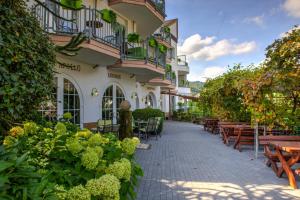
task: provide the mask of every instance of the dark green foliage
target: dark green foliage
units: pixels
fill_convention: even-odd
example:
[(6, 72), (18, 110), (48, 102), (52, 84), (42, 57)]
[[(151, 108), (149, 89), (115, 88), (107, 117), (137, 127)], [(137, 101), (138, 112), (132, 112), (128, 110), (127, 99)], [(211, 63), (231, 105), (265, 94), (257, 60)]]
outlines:
[(7, 130), (13, 123), (36, 117), (36, 111), (41, 102), (51, 93), (53, 86), (53, 69), (55, 62), (54, 46), (50, 42), (48, 37), (40, 27), (36, 19), (26, 11), (23, 0), (13, 4), (5, 3), (0, 5), (0, 92), (0, 130)]
[(161, 44), (158, 44), (158, 48), (160, 53), (165, 54), (167, 51), (167, 47)]
[(171, 30), (169, 29), (171, 28), (166, 26), (163, 28), (165, 33), (170, 33)]
[(65, 5), (63, 6), (67, 8), (78, 9), (82, 7), (82, 0), (60, 0), (60, 4)]
[(101, 9), (101, 17), (105, 22), (113, 24), (117, 22), (116, 21), (117, 17), (115, 12), (111, 10), (107, 9), (103, 9), (102, 11)]
[(158, 44), (154, 37), (151, 37), (149, 40), (149, 46), (151, 47), (155, 47), (153, 48), (157, 47)]
[(129, 137), (129, 138), (133, 136), (132, 133), (133, 133), (132, 126), (132, 112), (128, 110), (125, 110), (121, 109), (120, 112), (120, 122), (119, 135), (119, 139), (122, 140)]
[(66, 45), (62, 46), (55, 46), (55, 51), (56, 51), (67, 56), (74, 56), (78, 54), (78, 51), (82, 48), (78, 46), (85, 41), (86, 37), (83, 33), (79, 33), (79, 34), (72, 37), (72, 38)]
[[(0, 149), (0, 199), (10, 200), (17, 199), (37, 200), (42, 199), (56, 199), (53, 192), (53, 185), (49, 183), (47, 179), (36, 172), (36, 168), (28, 163), (28, 154), (24, 153), (18, 156), (17, 149), (7, 152), (1, 144)], [(18, 145), (20, 144), (16, 144), (15, 147)]]
[(140, 42), (140, 35), (136, 33), (131, 33), (127, 35), (128, 42), (136, 43)]
[(165, 116), (164, 114), (165, 113), (158, 109), (147, 108), (143, 109), (136, 109), (132, 114), (135, 120), (148, 120), (149, 118), (156, 117), (161, 117), (161, 119), (160, 124), (158, 129), (159, 133), (163, 130), (163, 124)]
[(170, 64), (166, 64), (166, 71), (165, 69), (166, 73), (168, 72), (171, 72), (172, 70), (172, 66)]

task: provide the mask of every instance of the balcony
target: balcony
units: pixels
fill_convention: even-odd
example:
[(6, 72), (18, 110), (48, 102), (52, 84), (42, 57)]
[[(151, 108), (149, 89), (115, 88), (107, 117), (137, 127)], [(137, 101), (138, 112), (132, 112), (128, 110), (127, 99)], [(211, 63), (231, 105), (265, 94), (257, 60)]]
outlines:
[(48, 3), (47, 6), (53, 13), (43, 7), (44, 6), (37, 5), (33, 7), (33, 13), (37, 18), (43, 30), (49, 34), (51, 40), (58, 45), (63, 45), (68, 43), (73, 36), (81, 32), (85, 34), (88, 39), (80, 45), (81, 48), (76, 56), (72, 57), (72, 59), (93, 65), (109, 65), (115, 63), (120, 57), (120, 51), (121, 35), (113, 29), (112, 25), (102, 20), (98, 10), (84, 7), (80, 10), (76, 11), (65, 9), (58, 5), (52, 3)]
[(178, 70), (178, 74), (180, 75), (184, 75), (189, 74), (189, 67), (187, 62), (186, 55), (182, 55), (177, 57)]
[(166, 85), (161, 86), (161, 90), (164, 91), (166, 91), (175, 90), (176, 86), (176, 77), (174, 78), (172, 78), (172, 72), (168, 72), (170, 73), (167, 73), (165, 77), (167, 81), (168, 80), (169, 82), (168, 83), (170, 84)]
[(161, 77), (165, 74), (166, 56), (165, 54), (159, 52), (159, 48), (150, 47), (148, 38), (144, 41), (140, 42), (129, 42), (126, 39), (121, 46), (121, 59), (115, 64), (108, 67), (110, 69), (121, 72), (131, 74), (135, 76), (137, 81), (142, 82), (147, 82), (152, 79)]
[(167, 73), (161, 78), (155, 78), (151, 80), (150, 80), (148, 84), (154, 86), (158, 86), (165, 87), (171, 85), (172, 85), (171, 73)]
[(137, 31), (143, 38), (151, 34), (156, 30), (163, 24), (165, 17), (165, 0), (109, 0), (109, 6), (115, 10), (129, 19), (134, 21), (136, 23)]
[(165, 46), (169, 48), (167, 49), (171, 49), (172, 48), (171, 43), (171, 34), (170, 32), (166, 32), (165, 29), (165, 27), (162, 27), (159, 32), (154, 34), (154, 38), (155, 37), (157, 42), (164, 45)]

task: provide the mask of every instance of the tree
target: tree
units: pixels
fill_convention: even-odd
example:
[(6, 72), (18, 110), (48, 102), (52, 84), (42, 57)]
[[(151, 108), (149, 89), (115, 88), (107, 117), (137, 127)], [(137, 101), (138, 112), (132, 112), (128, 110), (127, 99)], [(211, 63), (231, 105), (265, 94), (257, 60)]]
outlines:
[(264, 62), (260, 67), (260, 72), (257, 76), (250, 78), (243, 83), (243, 92), (245, 97), (244, 102), (251, 110), (253, 117), (259, 123), (268, 125), (271, 128), (275, 126), (278, 126), (291, 129), (299, 125), (300, 117), (300, 60), (300, 31), (297, 27), (285, 36), (273, 42), (266, 50), (266, 58)]

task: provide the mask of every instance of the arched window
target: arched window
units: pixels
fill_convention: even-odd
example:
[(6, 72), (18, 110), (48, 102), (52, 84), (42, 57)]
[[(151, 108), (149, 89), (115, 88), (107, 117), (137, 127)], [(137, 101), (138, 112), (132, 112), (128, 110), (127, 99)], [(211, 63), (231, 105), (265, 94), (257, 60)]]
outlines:
[(80, 125), (80, 100), (79, 95), (75, 87), (69, 80), (65, 79), (64, 80), (64, 93), (63, 100), (64, 104), (63, 109), (63, 113), (69, 112), (72, 114), (73, 118), (70, 120), (72, 123)]
[(81, 110), (79, 93), (73, 83), (60, 75), (59, 75), (54, 79), (55, 83), (55, 87), (53, 89), (51, 97), (47, 100), (41, 103), (40, 109), (39, 110), (42, 114), (44, 118), (51, 121), (55, 121), (57, 120), (57, 116), (61, 116), (65, 113), (68, 112), (72, 113), (73, 118), (69, 121), (75, 124), (80, 125), (81, 122), (80, 115)]
[(117, 123), (119, 115), (120, 106), (121, 102), (125, 100), (125, 97), (123, 92), (121, 88), (115, 84), (113, 84), (106, 89), (102, 99), (102, 119), (107, 120), (111, 120), (114, 122), (112, 123)]
[(112, 119), (113, 107), (113, 86), (111, 86), (107, 88), (103, 96), (102, 103), (102, 119), (106, 120), (111, 119)]
[(155, 96), (151, 91), (146, 97), (146, 102), (145, 100), (146, 107), (155, 108), (156, 108), (156, 100)]

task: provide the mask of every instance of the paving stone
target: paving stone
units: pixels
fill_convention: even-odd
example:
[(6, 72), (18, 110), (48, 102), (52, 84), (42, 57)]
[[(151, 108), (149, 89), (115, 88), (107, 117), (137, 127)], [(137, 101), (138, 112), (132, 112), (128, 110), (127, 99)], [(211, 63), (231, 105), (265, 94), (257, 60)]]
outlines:
[(264, 157), (262, 156), (258, 159), (254, 159), (254, 155), (253, 148), (248, 148), (240, 152), (232, 148), (232, 146), (225, 146), (218, 135), (213, 135), (204, 131), (201, 126), (188, 123), (167, 121), (164, 126), (163, 136), (156, 141), (155, 138), (146, 141), (152, 145), (151, 150), (138, 150), (136, 156), (137, 162), (140, 163), (144, 171), (145, 175), (140, 181), (140, 185), (137, 189), (137, 200), (162, 200), (205, 199), (273, 199), (300, 199), (300, 190), (294, 190), (288, 186), (288, 181), (286, 177), (281, 178), (277, 178), (273, 171), (264, 164)]

